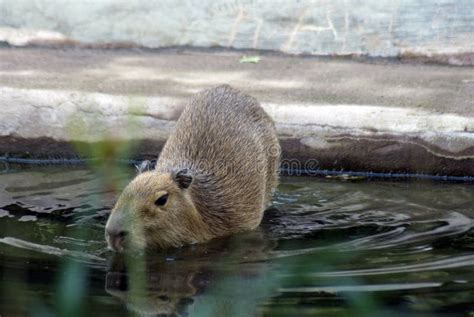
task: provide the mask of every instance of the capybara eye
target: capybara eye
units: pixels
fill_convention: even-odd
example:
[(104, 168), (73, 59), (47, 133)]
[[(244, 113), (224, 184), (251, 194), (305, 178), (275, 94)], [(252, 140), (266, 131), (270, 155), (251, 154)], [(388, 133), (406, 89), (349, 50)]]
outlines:
[(155, 201), (155, 205), (160, 206), (162, 206), (166, 204), (168, 198), (168, 194), (166, 194), (160, 197)]

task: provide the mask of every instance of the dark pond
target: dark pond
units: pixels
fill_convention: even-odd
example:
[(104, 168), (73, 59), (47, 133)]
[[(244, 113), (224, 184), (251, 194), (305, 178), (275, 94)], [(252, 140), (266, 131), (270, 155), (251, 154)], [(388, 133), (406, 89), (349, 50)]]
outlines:
[[(32, 315), (37, 316), (106, 316), (337, 316), (474, 316), (474, 232), (472, 228), (474, 213), (474, 186), (470, 184), (365, 181), (355, 183), (304, 177), (284, 177), (274, 200), (274, 209), (269, 210), (259, 230), (206, 244), (160, 253), (122, 257), (114, 256), (106, 250), (103, 235), (106, 214), (117, 195), (92, 170), (73, 168), (50, 168), (13, 169), (0, 173), (0, 263), (1, 285), (0, 316)], [(125, 174), (121, 179), (125, 181), (130, 177)]]

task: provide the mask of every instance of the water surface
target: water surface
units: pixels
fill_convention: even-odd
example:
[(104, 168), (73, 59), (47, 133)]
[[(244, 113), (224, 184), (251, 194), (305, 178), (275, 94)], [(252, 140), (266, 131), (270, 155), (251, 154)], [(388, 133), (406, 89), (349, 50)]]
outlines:
[[(0, 306), (0, 316), (32, 315), (39, 316), (62, 315), (88, 316), (93, 312), (98, 315), (181, 316), (377, 316), (383, 314), (389, 316), (474, 316), (474, 233), (472, 229), (474, 208), (474, 186), (470, 184), (370, 181), (352, 183), (318, 178), (284, 177), (274, 200), (274, 207), (268, 211), (260, 228), (255, 231), (201, 245), (143, 255), (115, 256), (106, 249), (103, 232), (108, 210), (112, 207), (117, 195), (103, 179), (89, 169), (48, 167), (29, 169), (11, 169), (0, 174), (0, 271), (2, 275)], [(131, 176), (125, 172), (119, 179), (126, 182)]]

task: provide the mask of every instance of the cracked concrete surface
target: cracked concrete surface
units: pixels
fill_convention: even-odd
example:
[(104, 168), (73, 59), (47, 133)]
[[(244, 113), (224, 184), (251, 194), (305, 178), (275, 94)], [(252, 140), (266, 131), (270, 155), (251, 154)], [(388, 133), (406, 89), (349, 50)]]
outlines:
[(158, 2), (128, 1), (118, 5), (113, 1), (82, 2), (78, 1), (44, 0), (29, 1), (0, 0), (0, 10), (2, 17), (0, 24), (0, 41), (5, 41), (13, 45), (23, 45), (29, 43), (79, 43), (89, 45), (123, 45), (153, 48), (176, 46), (211, 47), (216, 46), (246, 49), (274, 50), (297, 54), (301, 53), (319, 55), (363, 55), (385, 57), (412, 55), (429, 57), (446, 54), (451, 55), (443, 61), (450, 63), (472, 64), (474, 29), (472, 19), (474, 4), (472, 0), (409, 1), (393, 0), (310, 0), (292, 1), (264, 0), (200, 1), (198, 6), (188, 1), (163, 0)]
[(470, 67), (456, 67), (378, 62), (374, 63), (283, 56), (264, 54), (259, 64), (239, 64), (240, 52), (209, 52), (190, 50), (143, 51), (139, 50), (96, 50), (74, 49), (59, 50), (32, 48), (0, 48), (0, 152), (25, 157), (72, 156), (76, 154), (71, 141), (91, 143), (100, 142), (111, 137), (120, 141), (133, 141), (141, 144), (133, 155), (137, 158), (155, 158), (173, 127), (184, 101), (195, 92), (218, 84), (227, 83), (256, 97), (276, 122), (285, 159), (302, 161), (317, 160), (320, 168), (367, 171), (408, 172), (463, 176), (474, 175), (474, 69)]

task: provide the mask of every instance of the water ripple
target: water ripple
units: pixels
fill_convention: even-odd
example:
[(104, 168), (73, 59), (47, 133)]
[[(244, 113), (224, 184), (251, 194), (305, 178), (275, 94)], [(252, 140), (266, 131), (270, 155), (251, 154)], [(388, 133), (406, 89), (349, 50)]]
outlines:
[(441, 269), (458, 268), (474, 265), (474, 255), (467, 255), (463, 256), (450, 256), (446, 258), (434, 261), (428, 261), (423, 263), (399, 266), (394, 266), (388, 267), (357, 270), (326, 272), (312, 273), (311, 276), (324, 277), (350, 277), (361, 276), (378, 275), (402, 273), (418, 272), (433, 271)]
[(69, 257), (79, 261), (86, 262), (89, 264), (95, 264), (98, 262), (105, 262), (106, 259), (92, 254), (83, 252), (64, 249), (59, 248), (47, 245), (38, 244), (31, 242), (11, 237), (7, 237), (3, 238), (0, 238), (0, 243), (19, 248), (38, 252), (46, 254), (53, 255), (61, 257)]

